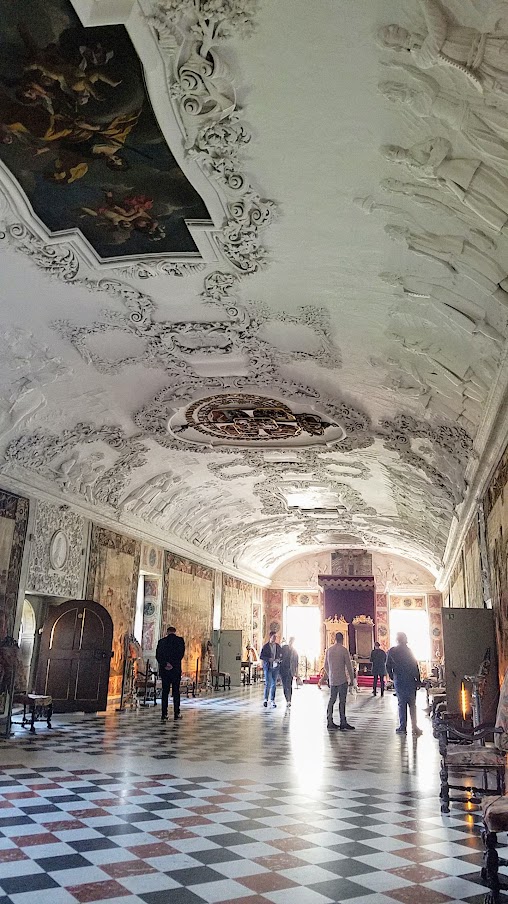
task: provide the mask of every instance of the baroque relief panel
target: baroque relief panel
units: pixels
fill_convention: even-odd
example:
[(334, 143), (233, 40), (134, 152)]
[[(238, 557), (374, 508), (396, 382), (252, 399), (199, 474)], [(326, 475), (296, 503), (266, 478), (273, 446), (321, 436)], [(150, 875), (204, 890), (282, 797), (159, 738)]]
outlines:
[(13, 635), (17, 606), (19, 585), (24, 546), (28, 521), (29, 507), (28, 499), (0, 490), (0, 638)]
[(182, 666), (187, 674), (195, 675), (201, 668), (206, 649), (206, 642), (211, 639), (214, 583), (214, 570), (198, 564), (172, 553), (166, 552), (164, 567), (163, 598), (163, 624), (162, 633), (164, 634), (168, 626), (173, 625), (177, 628), (177, 633), (185, 638), (186, 651)]
[(137, 596), (140, 555), (140, 542), (94, 525), (91, 536), (86, 597), (104, 606), (110, 614), (113, 622), (113, 647), (108, 694), (117, 697), (121, 691), (124, 662), (124, 638), (133, 632)]
[(75, 599), (82, 598), (86, 520), (65, 506), (57, 506), (39, 499), (36, 505), (35, 519), (33, 524), (26, 587), (27, 591)]

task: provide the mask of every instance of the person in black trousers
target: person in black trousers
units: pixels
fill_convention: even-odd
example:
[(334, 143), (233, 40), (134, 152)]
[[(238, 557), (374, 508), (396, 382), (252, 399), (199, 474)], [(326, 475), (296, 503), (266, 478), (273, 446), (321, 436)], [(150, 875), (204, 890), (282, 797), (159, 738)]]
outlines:
[(377, 693), (377, 682), (379, 676), (380, 688), (380, 694), (382, 698), (384, 696), (386, 667), (386, 653), (380, 648), (380, 643), (376, 641), (370, 657), (372, 665), (373, 679), (373, 689), (372, 693), (375, 697)]
[(172, 694), (174, 718), (175, 721), (181, 718), (180, 709), (180, 686), (182, 670), (181, 664), (185, 651), (185, 643), (183, 637), (177, 635), (176, 628), (171, 626), (167, 630), (167, 635), (158, 642), (156, 653), (156, 658), (159, 665), (159, 672), (162, 682), (162, 705), (161, 722), (167, 722), (169, 690)]

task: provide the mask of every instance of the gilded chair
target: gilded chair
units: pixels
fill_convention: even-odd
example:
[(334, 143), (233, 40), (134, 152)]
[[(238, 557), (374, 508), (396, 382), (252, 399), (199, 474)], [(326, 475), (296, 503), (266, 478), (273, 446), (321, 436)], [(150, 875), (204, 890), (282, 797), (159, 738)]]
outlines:
[[(508, 749), (508, 671), (504, 679), (500, 692), (495, 724), (483, 723), (473, 728), (459, 727), (453, 717), (437, 716), (434, 725), (434, 734), (438, 738), (441, 761), (440, 777), (441, 781), (441, 812), (448, 813), (450, 809), (450, 800), (463, 801), (463, 798), (450, 798), (450, 789), (466, 791), (475, 796), (486, 797), (494, 795), (497, 799), (505, 794), (505, 778), (506, 756)], [(482, 773), (482, 787), (449, 784), (449, 771), (469, 776), (473, 773)], [(489, 774), (494, 774), (496, 782), (496, 789), (489, 788)], [(494, 736), (494, 744), (485, 744), (485, 738), (490, 735)]]

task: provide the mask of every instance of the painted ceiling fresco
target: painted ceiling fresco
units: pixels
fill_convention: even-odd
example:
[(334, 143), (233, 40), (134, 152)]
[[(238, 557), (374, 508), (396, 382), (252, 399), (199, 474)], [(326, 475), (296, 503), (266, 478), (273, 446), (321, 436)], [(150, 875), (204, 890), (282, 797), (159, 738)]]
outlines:
[(206, 207), (172, 156), (154, 114), (144, 82), (142, 67), (124, 26), (84, 28), (67, 0), (19, 0), (2, 5), (2, 26), (0, 36), (0, 158), (22, 188), (34, 212), (51, 233), (79, 229), (102, 260), (152, 253), (197, 253), (197, 249), (184, 220), (211, 220)]

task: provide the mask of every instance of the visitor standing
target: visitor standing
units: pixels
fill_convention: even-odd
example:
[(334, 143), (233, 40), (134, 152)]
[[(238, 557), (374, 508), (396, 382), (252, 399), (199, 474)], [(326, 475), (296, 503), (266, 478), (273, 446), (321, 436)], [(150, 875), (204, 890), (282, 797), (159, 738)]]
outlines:
[(159, 665), (159, 671), (162, 683), (162, 703), (161, 722), (166, 722), (168, 717), (168, 697), (171, 689), (173, 703), (173, 713), (175, 722), (181, 718), (180, 709), (180, 687), (182, 671), (182, 660), (185, 653), (185, 643), (183, 637), (177, 635), (175, 627), (171, 626), (167, 630), (167, 636), (158, 641), (156, 652), (156, 658)]
[[(344, 635), (337, 631), (335, 643), (327, 649), (325, 657), (324, 672), (328, 678), (330, 689), (330, 697), (327, 710), (327, 730), (354, 730), (355, 727), (348, 723), (346, 717), (346, 702), (348, 686), (348, 676), (351, 685), (354, 685), (355, 676), (349, 652), (344, 646)], [(333, 709), (338, 696), (340, 721), (338, 726), (333, 720)]]
[(271, 631), (269, 635), (269, 641), (263, 645), (260, 655), (260, 658), (263, 663), (265, 685), (263, 706), (267, 707), (269, 697), (271, 702), (272, 707), (276, 708), (275, 698), (277, 681), (282, 652), (282, 648), (277, 642), (277, 632)]
[(418, 664), (414, 655), (408, 646), (406, 633), (401, 632), (396, 635), (396, 646), (389, 649), (386, 664), (388, 675), (393, 679), (398, 702), (399, 725), (395, 732), (399, 734), (406, 734), (407, 726), (407, 710), (409, 707), (413, 735), (420, 736), (423, 731), (417, 726), (416, 707), (416, 692), (420, 683), (420, 674)]
[(283, 644), (281, 653), (280, 672), (284, 694), (288, 708), (291, 708), (292, 694), (293, 678), (297, 677), (299, 660), (298, 654), (294, 646), (295, 637), (290, 637), (288, 644)]
[(380, 643), (376, 641), (374, 645), (374, 649), (371, 651), (370, 660), (372, 664), (373, 682), (373, 689), (372, 693), (375, 697), (377, 693), (377, 683), (379, 677), (380, 689), (380, 694), (382, 698), (384, 696), (386, 667), (386, 652), (380, 648)]

